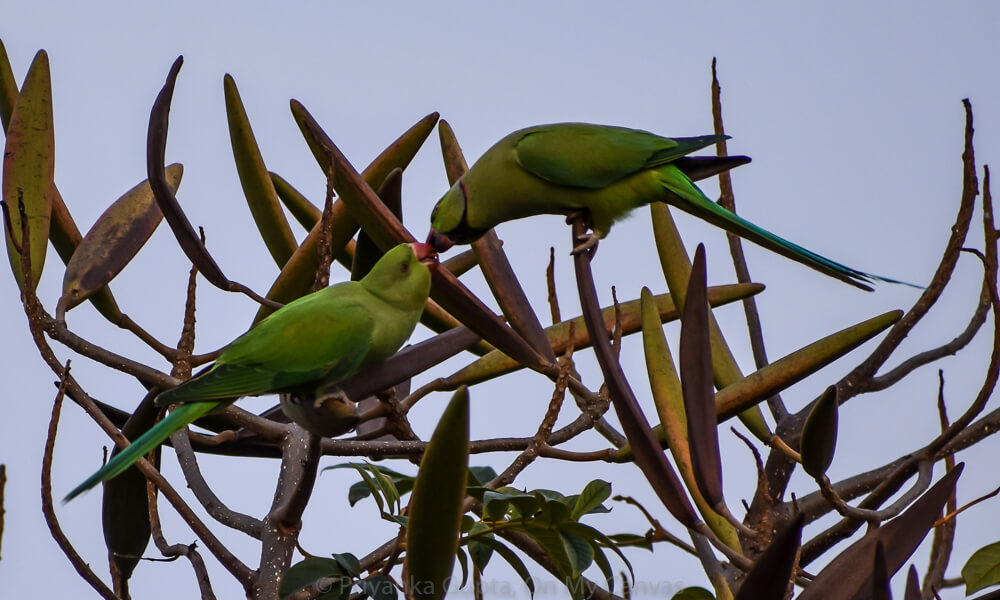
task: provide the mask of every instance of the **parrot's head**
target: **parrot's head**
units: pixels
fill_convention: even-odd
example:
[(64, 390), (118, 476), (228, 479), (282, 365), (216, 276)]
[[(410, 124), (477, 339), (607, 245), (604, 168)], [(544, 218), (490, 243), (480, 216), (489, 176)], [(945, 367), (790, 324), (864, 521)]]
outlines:
[(468, 222), (468, 190), (462, 177), (456, 182), (435, 206), (431, 215), (431, 227), (426, 242), (439, 252), (443, 252), (456, 244), (468, 244), (482, 236), (488, 230), (479, 230), (472, 227)]
[(385, 253), (359, 283), (373, 294), (396, 307), (407, 310), (422, 307), (428, 298), (431, 282), (431, 269), (437, 268), (437, 254), (430, 245), (418, 242), (400, 244)]

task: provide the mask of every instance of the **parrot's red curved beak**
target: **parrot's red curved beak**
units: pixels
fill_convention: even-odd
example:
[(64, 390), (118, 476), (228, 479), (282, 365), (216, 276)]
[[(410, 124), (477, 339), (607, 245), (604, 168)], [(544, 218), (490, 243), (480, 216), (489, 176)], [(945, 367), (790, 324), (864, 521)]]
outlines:
[(455, 243), (445, 234), (439, 232), (432, 228), (429, 232), (426, 241), (426, 243), (434, 248), (438, 252), (444, 252), (452, 247)]
[(412, 242), (410, 245), (419, 261), (432, 270), (436, 269), (438, 262), (438, 258), (436, 250), (431, 244), (418, 242)]

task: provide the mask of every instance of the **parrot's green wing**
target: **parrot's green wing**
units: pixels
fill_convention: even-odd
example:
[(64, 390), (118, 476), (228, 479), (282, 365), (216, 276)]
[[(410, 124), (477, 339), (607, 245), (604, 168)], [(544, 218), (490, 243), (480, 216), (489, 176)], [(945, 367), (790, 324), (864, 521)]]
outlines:
[(576, 187), (599, 189), (639, 171), (666, 164), (697, 150), (727, 138), (721, 134), (686, 138), (665, 138), (645, 131), (580, 123), (538, 127), (526, 131), (515, 145), (515, 157), (521, 168), (534, 175), (555, 184)]
[(337, 371), (340, 367), (349, 366), (358, 361), (362, 353), (344, 357), (329, 369), (323, 368), (306, 371), (296, 371), (278, 372), (257, 366), (219, 364), (203, 375), (193, 378), (182, 385), (162, 393), (157, 398), (156, 403), (159, 407), (179, 403), (214, 401), (259, 395), (283, 390), (324, 377), (331, 369)]
[[(267, 319), (235, 341), (221, 356), (213, 369), (159, 395), (156, 402), (161, 406), (181, 402), (213, 401), (283, 391), (324, 378), (340, 379), (354, 372), (362, 363), (370, 349), (373, 318), (369, 311), (342, 295), (295, 306), (289, 305), (293, 318), (287, 318), (288, 313), (277, 312)], [(314, 311), (318, 312), (310, 317), (302, 315)]]

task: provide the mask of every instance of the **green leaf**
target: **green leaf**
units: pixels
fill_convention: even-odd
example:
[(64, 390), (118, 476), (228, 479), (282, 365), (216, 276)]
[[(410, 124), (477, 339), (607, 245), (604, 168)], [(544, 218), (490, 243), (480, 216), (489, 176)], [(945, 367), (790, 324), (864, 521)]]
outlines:
[(31, 276), (35, 286), (39, 283), (48, 244), (51, 215), (54, 166), (54, 141), (51, 84), (48, 57), (44, 50), (40, 50), (32, 61), (16, 102), (6, 134), (2, 171), (2, 197), (9, 210), (11, 230), (4, 219), (4, 227), (7, 231), (6, 243), (11, 266), (19, 288), (24, 286), (20, 253), (15, 246), (22, 246), (22, 222), (19, 210), (19, 196), (23, 198), (30, 247), (22, 250), (28, 253), (31, 265)]
[(572, 509), (567, 503), (566, 499), (560, 500), (548, 500), (543, 503), (541, 512), (536, 518), (543, 520), (552, 525), (556, 525), (570, 521), (572, 518)]
[(470, 557), (474, 566), (479, 572), (483, 572), (488, 564), (493, 552), (493, 547), (481, 540), (494, 540), (493, 534), (486, 534), (469, 540), (467, 545)]
[(644, 536), (636, 534), (626, 533), (614, 534), (607, 536), (616, 546), (622, 546), (626, 545), (632, 547), (642, 548), (652, 552), (653, 548), (652, 543)]
[[(572, 511), (572, 519), (577, 520), (583, 515), (596, 511), (602, 507), (602, 503), (610, 497), (612, 488), (611, 483), (601, 480), (593, 480), (588, 484), (577, 498)], [(603, 512), (607, 512), (606, 508)]]
[(467, 490), (470, 495), (480, 500), (484, 505), (484, 517), (488, 520), (502, 520), (508, 515), (514, 518), (529, 518), (537, 512), (545, 500), (541, 495), (528, 494), (512, 487), (505, 486), (496, 490), (492, 490), (485, 488), (471, 488)]
[(504, 520), (509, 504), (508, 495), (494, 491), (488, 490), (483, 494), (483, 516), (485, 520), (497, 521)]
[(560, 528), (559, 534), (563, 541), (567, 554), (573, 564), (573, 573), (574, 579), (580, 576), (593, 562), (594, 551), (590, 544), (586, 539)]
[(534, 539), (542, 548), (546, 553), (562, 577), (573, 578), (573, 574), (574, 564), (568, 554), (562, 538), (556, 530), (538, 526), (528, 526), (522, 529), (518, 527), (514, 527), (514, 529), (523, 531)]
[(269, 172), (270, 179), (278, 197), (298, 223), (307, 230), (311, 230), (320, 219), (323, 212), (311, 202), (284, 178), (273, 172)]
[(961, 573), (966, 585), (966, 595), (970, 595), (975, 592), (990, 586), (1000, 583), (1000, 541), (983, 547), (973, 553), (963, 567)]
[(473, 466), (469, 468), (469, 477), (470, 485), (482, 486), (497, 477), (497, 473), (492, 467), (486, 466)]
[(699, 587), (688, 587), (681, 590), (676, 594), (672, 596), (671, 600), (715, 600), (715, 597), (706, 589)]
[(523, 561), (508, 547), (495, 539), (485, 538), (479, 542), (490, 547), (505, 560), (518, 575), (529, 590), (532, 597), (535, 591), (534, 583), (532, 578)]
[(240, 181), (252, 215), (265, 244), (280, 269), (285, 264), (298, 246), (280, 205), (276, 191), (264, 163), (236, 85), (231, 75), (225, 74), (224, 79), (224, 94), (231, 144)]
[(369, 489), (379, 509), (380, 513), (385, 513), (385, 504), (378, 485), (374, 479), (365, 469), (359, 467), (356, 469)]
[(1, 39), (0, 42), (0, 125), (5, 132), (8, 128), (11, 116), (15, 106), (18, 93), (18, 87), (10, 64), (8, 55)]
[(375, 468), (370, 470), (373, 474), (375, 481), (389, 505), (390, 512), (402, 512), (399, 510), (393, 510), (394, 506), (401, 510), (400, 502), (400, 494), (392, 480), (384, 473), (379, 469)]
[(357, 557), (350, 553), (334, 553), (332, 556), (337, 563), (342, 567), (347, 574), (353, 577), (357, 577), (361, 575), (362, 571), (361, 565)]
[(350, 486), (348, 495), (349, 505), (353, 507), (357, 502), (371, 495), (371, 491), (365, 481), (360, 481)]
[(409, 522), (409, 517), (402, 515), (387, 515), (390, 519), (398, 523), (404, 527), (407, 527)]
[(542, 503), (539, 498), (531, 494), (521, 493), (509, 496), (511, 505), (510, 514), (514, 518), (528, 519), (535, 515), (541, 507)]
[(838, 401), (836, 387), (830, 385), (816, 402), (809, 414), (803, 427), (800, 444), (801, 464), (806, 473), (815, 478), (823, 476), (832, 462), (836, 447), (838, 428)]
[(368, 578), (357, 580), (357, 583), (365, 594), (373, 600), (396, 600), (398, 597), (398, 591), (391, 579), (379, 573)]
[(416, 600), (440, 600), (446, 592), (447, 583), (451, 576), (458, 547), (468, 469), (469, 437), (469, 402), (467, 389), (463, 386), (453, 396), (430, 440), (425, 451), (410, 500), (409, 523), (406, 533), (406, 545), (405, 568), (409, 578), (406, 583), (407, 597)]
[(472, 497), (481, 502), (482, 502), (484, 496), (487, 491), (500, 491), (498, 490), (493, 490), (480, 486), (475, 486), (469, 485), (466, 489), (466, 494)]
[(347, 468), (357, 470), (364, 480), (349, 487), (348, 499), (351, 506), (355, 505), (358, 501), (374, 493), (379, 509), (384, 512), (381, 498), (385, 497), (390, 503), (398, 503), (401, 496), (411, 491), (414, 478), (385, 467), (377, 466), (366, 462), (361, 463), (341, 463), (323, 468), (322, 471)]
[(460, 545), (456, 554), (462, 573), (462, 580), (459, 589), (465, 588), (468, 578), (468, 556), (463, 548)]
[[(297, 592), (325, 578), (340, 578), (345, 580), (349, 589), (350, 585), (350, 579), (338, 560), (316, 557), (309, 557), (290, 567), (282, 577), (279, 586), (279, 599), (285, 600)], [(334, 598), (340, 596), (341, 586), (334, 586), (335, 589), (323, 594), (320, 598)]]
[(614, 590), (614, 573), (605, 553), (598, 547), (592, 546), (594, 561), (604, 576), (608, 591), (613, 592)]
[(559, 492), (554, 490), (542, 489), (532, 490), (532, 493), (537, 495), (546, 500), (566, 501), (566, 496)]
[(596, 545), (600, 544), (612, 550), (621, 559), (628, 569), (631, 579), (635, 581), (635, 575), (631, 563), (617, 545), (611, 538), (595, 528), (581, 523), (566, 523), (559, 528), (563, 531), (569, 532), (587, 540), (595, 547), (595, 551), (599, 551)]
[(460, 530), (463, 533), (469, 533), (478, 522), (472, 517), (468, 515), (463, 515)]

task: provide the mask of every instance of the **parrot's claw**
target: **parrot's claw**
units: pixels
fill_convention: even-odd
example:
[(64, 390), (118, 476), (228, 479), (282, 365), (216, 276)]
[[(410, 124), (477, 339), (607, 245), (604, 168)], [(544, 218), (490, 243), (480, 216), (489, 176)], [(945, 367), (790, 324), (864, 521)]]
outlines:
[(577, 241), (582, 242), (575, 246), (571, 252), (571, 255), (576, 255), (583, 252), (589, 252), (591, 259), (596, 253), (600, 237), (594, 233), (589, 233), (577, 236)]
[[(600, 237), (595, 231), (577, 236), (576, 241), (579, 242), (571, 251), (571, 255), (576, 255), (589, 250), (591, 260), (596, 252)], [(590, 211), (584, 209), (577, 209), (566, 212), (566, 224), (573, 224), (578, 221), (582, 224), (585, 230), (591, 230), (592, 228)]]

